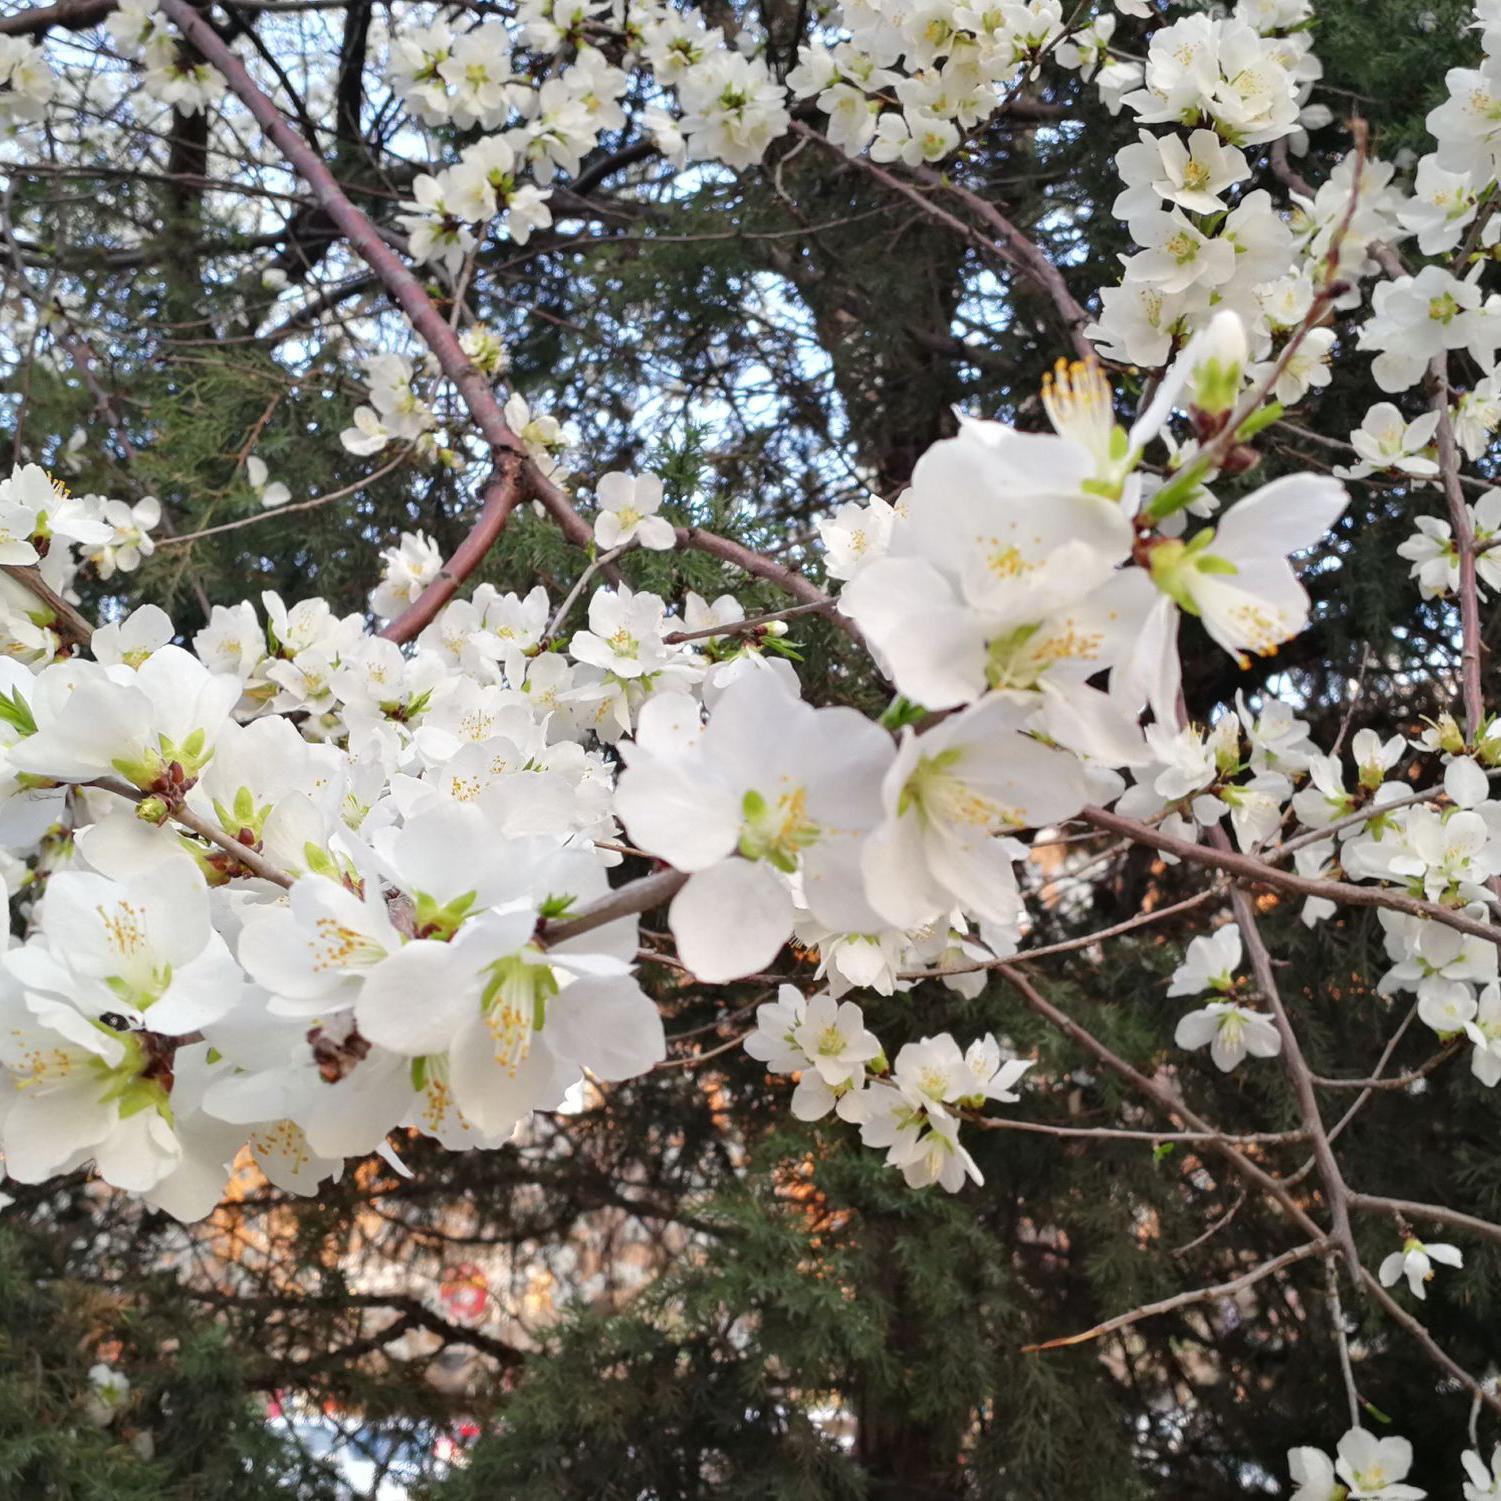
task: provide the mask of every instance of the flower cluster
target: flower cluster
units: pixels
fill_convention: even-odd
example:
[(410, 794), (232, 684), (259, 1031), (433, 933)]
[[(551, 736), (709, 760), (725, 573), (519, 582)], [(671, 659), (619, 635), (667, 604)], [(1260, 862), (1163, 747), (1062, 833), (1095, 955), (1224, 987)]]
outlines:
[[(152, 533), (162, 519), (156, 498), (148, 495), (133, 504), (95, 494), (75, 495), (35, 463), (15, 467), (8, 478), (0, 479), (0, 565), (35, 566), (52, 593), (69, 599), (80, 567), (88, 566), (101, 578), (134, 571), (156, 548)], [(42, 664), (54, 658), (61, 645), (54, 608), (11, 576), (0, 573), (0, 654), (17, 661)]]
[[(407, 258), (451, 283), (457, 329), (464, 284), (489, 236), (524, 245), (573, 207), (586, 157), (625, 141), (624, 167), (751, 169), (794, 129), (924, 182), (1048, 66), (1075, 72), (1121, 120), (1116, 214), (1133, 244), (1093, 320), (1065, 311), (1083, 349), (1150, 373), (1130, 419), (1096, 359), (1061, 362), (1039, 395), (1050, 432), (969, 416), (919, 458), (902, 493), (849, 502), (816, 523), (833, 598), (811, 597), (866, 646), (897, 695), (883, 717), (806, 701), (783, 619), (749, 620), (739, 599), (585, 584), (628, 547), (666, 553), (681, 542), (657, 475), (606, 471), (593, 482), (595, 553), (574, 597), (479, 588), (444, 604), (407, 649), (317, 598), (220, 604), (190, 643), (152, 606), (69, 640), (54, 611), (84, 564), (106, 579), (150, 554), (157, 504), (72, 496), (34, 465), (0, 483), (0, 564), (36, 575), (0, 575), (0, 855), (21, 937), (0, 956), (0, 1142), (9, 1175), (31, 1183), (83, 1166), (183, 1218), (208, 1212), (243, 1153), (283, 1189), (306, 1194), (402, 1128), (459, 1150), (500, 1148), (537, 1112), (650, 1071), (666, 1057), (664, 1027), (636, 967), (659, 961), (710, 986), (763, 977), (796, 941), (815, 979), (760, 1006), (746, 1050), (794, 1084), (793, 1115), (857, 1134), (915, 1187), (980, 1180), (964, 1135), (1034, 1067), (995, 1036), (925, 1035), (887, 1055), (852, 991), (891, 997), (929, 978), (971, 997), (1035, 935), (1041, 845), (1053, 849), (1051, 905), (1083, 868), (1052, 829), (1074, 818), (1131, 820), (1166, 863), (1206, 856), (1294, 871), (1310, 929), (1353, 900), (1378, 907), (1386, 958), (1372, 1004), (1405, 1008), (1484, 1089), (1501, 1082), (1501, 985), (1492, 925), (1501, 889), (1501, 733), (1473, 694), (1411, 735), (1362, 727), (1327, 744), (1269, 691), (1190, 720), (1178, 646), (1185, 615), (1241, 667), (1297, 638), (1315, 613), (1301, 559), (1336, 567), (1347, 483), (1445, 503), (1397, 548), (1423, 601), (1464, 596), (1467, 657), (1479, 661), (1473, 603), (1501, 585), (1501, 490), (1457, 474), (1456, 453), (1482, 461), (1501, 422), (1501, 296), (1486, 279), (1501, 250), (1501, 9), (1479, 3), (1480, 66), (1452, 71), (1410, 184), (1360, 140), (1316, 186), (1289, 165), (1326, 125), (1309, 0), (1248, 0), (1211, 12), (1131, 0), (1071, 13), (1057, 0), (903, 7), (849, 0), (821, 11), (783, 78), (764, 39), (655, 0), (522, 0), (512, 16), (371, 30), (416, 163), (399, 216)], [(1176, 1071), (1199, 1049), (1225, 1074), (1256, 1058), (1296, 1070), (1297, 1039), (1238, 891), (1234, 920), (1209, 906), (1166, 987), (1189, 1004), (1162, 1050)], [(418, 363), (382, 333), (342, 447), (365, 458), (399, 443), (430, 462), (464, 463), (437, 363)], [(1363, 350), (1382, 393), (1328, 466), (1254, 481), (1258, 437), (1331, 378), (1340, 347)], [(105, 24), (152, 99), (184, 114), (208, 113), (227, 87), (147, 0), (123, 0)], [(1408, 1444), (1353, 1428), (1337, 1446), (1288, 1456), (1299, 1501), (1415, 1501)], [(415, 531), (385, 549), (369, 612), (393, 622), (451, 580), (436, 542)], [(56, 85), (35, 45), (0, 37), (0, 112), (9, 123), (42, 118)], [(513, 392), (503, 414), (531, 466), (563, 494), (572, 428)], [(1403, 1227), (1376, 1281), (1417, 1300), (1462, 1251)], [(486, 382), (507, 367), (500, 338), (471, 322), (460, 344)], [(1498, 1493), (1497, 1460), (1465, 1454), (1466, 1498)], [(266, 508), (291, 496), (250, 453), (244, 478)], [(108, 1371), (93, 1382), (103, 1424), (125, 1397)], [(639, 931), (640, 913), (661, 905), (669, 933)], [(635, 883), (616, 874), (627, 857), (658, 867)]]
[[(488, 136), (464, 151), (458, 164), (436, 174), (420, 174), (413, 183), (413, 200), (400, 220), (408, 232), (408, 249), (415, 260), (441, 262), (451, 276), (457, 274), (466, 256), (476, 248), (478, 240), (472, 226), (483, 227), (498, 219), (496, 232), (524, 245), (534, 230), (552, 224), (547, 192), (531, 184), (518, 184), (517, 147), (504, 135)], [(571, 136), (562, 125), (553, 121), (540, 136), (527, 135), (519, 145), (524, 155), (530, 141), (545, 141), (549, 155), (541, 159), (549, 163), (559, 156), (577, 172), (579, 157), (595, 143), (591, 135)]]
[[(1297, 1487), (1291, 1501), (1336, 1501), (1339, 1497), (1357, 1501), (1423, 1501), (1426, 1492), (1403, 1482), (1412, 1465), (1412, 1445), (1401, 1437), (1378, 1437), (1360, 1426), (1345, 1433), (1339, 1442), (1336, 1457), (1332, 1459), (1323, 1451), (1309, 1446), (1291, 1450), (1288, 1456), (1290, 1477)], [(1466, 1455), (1466, 1468), (1477, 1455)]]
[(1210, 936), (1196, 938), (1190, 943), (1184, 963), (1176, 970), (1168, 991), (1170, 996), (1196, 996), (1210, 990), (1222, 997), (1184, 1016), (1176, 1028), (1175, 1039), (1178, 1046), (1193, 1050), (1208, 1045), (1215, 1065), (1223, 1072), (1231, 1071), (1245, 1056), (1270, 1057), (1281, 1052), (1282, 1038), (1270, 1017), (1233, 999), (1237, 986), (1233, 975), (1241, 960), (1241, 940), (1238, 926), (1232, 922)]
[(56, 91), (56, 80), (40, 47), (28, 38), (16, 36), (2, 36), (0, 40), (0, 119), (11, 121), (33, 121), (42, 118)]
[(1021, 1097), (1012, 1089), (1033, 1063), (1006, 1055), (993, 1035), (977, 1040), (964, 1053), (947, 1033), (904, 1045), (890, 1064), (875, 1036), (865, 1026), (860, 1006), (823, 993), (807, 999), (793, 986), (783, 986), (777, 1000), (758, 1007), (756, 1028), (745, 1043), (748, 1052), (776, 1073), (799, 1075), (790, 1106), (799, 1119), (816, 1122), (835, 1110), (841, 1119), (857, 1124), (864, 1144), (886, 1149), (886, 1163), (901, 1170), (909, 1186), (920, 1187), (936, 1182), (956, 1192), (967, 1178), (982, 1183), (981, 1172), (957, 1136), (961, 1113), (981, 1111), (987, 1102), (1016, 1103)]
[(142, 85), (149, 97), (188, 115), (200, 113), (221, 98), (225, 90), (224, 80), (215, 68), (192, 53), (160, 11), (158, 0), (124, 0), (109, 13), (104, 25), (111, 40), (122, 55), (140, 62), (143, 68)]
[[(1304, 126), (1324, 123), (1328, 112), (1304, 102), (1320, 70), (1310, 50), (1309, 5), (1299, 2), (1272, 6), (1239, 4), (1231, 17), (1187, 16), (1153, 32), (1139, 88), (1121, 99), (1143, 124), (1172, 123), (1187, 132), (1156, 135), (1147, 129), (1115, 159), (1125, 187), (1113, 206), (1140, 250), (1125, 259), (1122, 284), (1101, 292), (1102, 313), (1090, 333), (1110, 357), (1144, 365), (1162, 365), (1175, 342), (1203, 327), (1215, 309), (1232, 308), (1242, 317), (1255, 359), (1277, 372), (1275, 396), (1284, 406), (1299, 400), (1308, 388), (1328, 384), (1332, 331), (1300, 329), (1322, 291), (1334, 237), (1361, 246), (1387, 232), (1395, 201), (1379, 187), (1391, 169), (1367, 163), (1357, 213), (1348, 221), (1349, 185), (1338, 171), (1291, 223), (1278, 213), (1266, 189), (1250, 187), (1246, 147), (1295, 138)], [(1289, 359), (1276, 360), (1297, 330)]]
[(351, 453), (367, 457), (379, 452), (395, 439), (417, 444), (430, 443), (437, 419), (431, 408), (413, 389), (414, 372), (409, 361), (396, 354), (380, 354), (367, 359), (365, 368), (370, 404), (358, 406), (353, 413), (352, 426), (341, 433), (342, 444)]
[[(1222, 320), (1186, 351), (1130, 434), (1115, 426), (1108, 385), (1095, 367), (1063, 370), (1046, 393), (1052, 436), (972, 421), (921, 459), (906, 497), (877, 516), (863, 548), (837, 540), (868, 523), (848, 516), (825, 527), (848, 576), (840, 601), (907, 698), (948, 714), (894, 734), (853, 709), (807, 704), (778, 630), (748, 629), (734, 600), (669, 602), (623, 584), (596, 589), (571, 633), (543, 589), (450, 601), (407, 651), (316, 599), (219, 606), (186, 651), (154, 605), (94, 633), (89, 661), (43, 643), (5, 677), (3, 818), (17, 854), (59, 822), (70, 832), (30, 873), (29, 936), (1, 959), (14, 1093), (0, 1122), (9, 1173), (30, 1182), (90, 1159), (103, 1178), (184, 1215), (204, 1212), (242, 1148), (276, 1181), (303, 1191), (403, 1126), (458, 1146), (493, 1146), (582, 1081), (630, 1078), (663, 1058), (662, 1022), (632, 975), (639, 944), (634, 909), (612, 913), (608, 874), (620, 836), (681, 874), (667, 917), (679, 961), (704, 982), (727, 982), (765, 969), (794, 936), (816, 948), (829, 993), (763, 1013), (759, 1048), (774, 1069), (801, 1074), (794, 1109), (812, 1119), (835, 1109), (913, 1182), (957, 1187), (976, 1172), (959, 1125), (988, 1100), (1010, 1100), (1021, 1071), (987, 1037), (964, 1049), (947, 1033), (902, 1048), (889, 1068), (846, 992), (856, 984), (889, 994), (931, 970), (981, 971), (1025, 939), (1025, 835), (1125, 792), (1124, 768), (1194, 831), (1228, 817), (1243, 847), (1268, 840), (1315, 753), (1290, 713), (1242, 711), (1252, 748), (1243, 765), (1238, 717), (1202, 744), (1171, 716), (1179, 609), (1196, 611), (1231, 651), (1269, 650), (1302, 627), (1308, 604), (1285, 555), (1312, 542), (1344, 505), (1335, 482), (1300, 476), (1261, 488), (1186, 541), (1143, 454), (1239, 372), (1245, 340)], [(1394, 825), (1344, 830), (1346, 868), (1469, 900), (1495, 865), (1482, 813), (1462, 811), (1422, 869), (1395, 859)], [(1225, 994), (1179, 1028), (1185, 1047), (1210, 1041), (1221, 1068), (1279, 1045), (1266, 1018), (1230, 999), (1235, 953), (1209, 962), (1195, 949), (1175, 991)], [(63, 497), (38, 469), (8, 481), (7, 525), (20, 562), (48, 535), (121, 549), (95, 507)], [(598, 482), (600, 542), (673, 547), (655, 477), (608, 474)], [(433, 424), (404, 359), (372, 359), (365, 428), (413, 440)], [(419, 532), (387, 551), (373, 613), (400, 614), (439, 573), (440, 551)], [(1489, 785), (1472, 760), (1454, 758), (1445, 787), (1471, 811)], [(1413, 806), (1403, 849), (1428, 850)], [(1450, 1031), (1473, 1019), (1447, 990)]]

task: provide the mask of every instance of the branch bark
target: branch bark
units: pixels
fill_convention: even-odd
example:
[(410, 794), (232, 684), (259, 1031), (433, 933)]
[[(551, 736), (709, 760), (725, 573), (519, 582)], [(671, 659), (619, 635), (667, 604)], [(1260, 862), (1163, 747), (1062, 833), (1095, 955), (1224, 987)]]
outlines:
[(26, 35), (39, 36), (55, 26), (75, 31), (85, 29), (106, 18), (115, 8), (115, 0), (60, 0), (57, 4), (47, 7), (25, 8), (14, 14), (0, 18), (0, 35)]
[(1478, 744), (1484, 713), (1481, 667), (1482, 640), (1478, 596), (1476, 535), (1461, 483), (1459, 457), (1449, 409), (1448, 358), (1442, 353), (1433, 359), (1429, 373), (1434, 388), (1433, 405), (1438, 415), (1436, 437), (1441, 476), (1458, 563), (1458, 596), (1460, 609), (1462, 645), (1461, 672), (1467, 739), (1470, 744)]
[[(285, 889), (291, 889), (293, 879), (259, 852), (246, 846), (220, 828), (202, 818), (183, 804), (171, 809), (170, 818), (202, 839), (216, 846), (238, 863), (246, 873), (266, 880)], [(114, 778), (101, 777), (89, 784), (138, 804), (148, 796), (134, 786)]]
[(1349, 1219), (1349, 1194), (1323, 1122), (1311, 1073), (1276, 981), (1269, 953), (1261, 935), (1254, 907), (1243, 886), (1232, 887), (1231, 902), (1257, 985), (1272, 1012), (1282, 1039), (1282, 1063), (1297, 1100), (1301, 1121), (1309, 1136), (1333, 1226), (1334, 1238), (1358, 1290), (1361, 1263)]
[(36, 567), (27, 565), (3, 565), (3, 571), (44, 604), (52, 613), (55, 625), (78, 646), (87, 647), (91, 639), (93, 629), (89, 622), (67, 601), (47, 584)]
[(687, 873), (666, 869), (615, 889), (611, 894), (571, 917), (547, 922), (540, 927), (539, 939), (545, 946), (553, 946), (596, 929), (622, 917), (633, 916), (651, 910), (672, 898), (688, 880)]
[(433, 620), (486, 555), (523, 497), (525, 458), (512, 450), (497, 452), (494, 470), (482, 494), (481, 513), (461, 544), (419, 596), (402, 614), (385, 626), (379, 634), (386, 639), (401, 643), (413, 638)]
[(1411, 1219), (1427, 1220), (1455, 1229), (1463, 1230), (1501, 1244), (1501, 1226), (1444, 1206), (1402, 1199), (1352, 1192), (1349, 1201), (1352, 1207), (1360, 1211), (1398, 1215)]
[(1363, 886), (1345, 882), (1304, 877), (1277, 868), (1261, 860), (1229, 850), (1215, 850), (1167, 834), (1145, 824), (1090, 805), (1079, 816), (1092, 826), (1126, 836), (1135, 842), (1175, 855), (1186, 862), (1222, 869), (1240, 878), (1303, 896), (1316, 896), (1349, 906), (1386, 908), (1431, 920), (1494, 943), (1501, 943), (1501, 928), (1440, 905), (1377, 886)]

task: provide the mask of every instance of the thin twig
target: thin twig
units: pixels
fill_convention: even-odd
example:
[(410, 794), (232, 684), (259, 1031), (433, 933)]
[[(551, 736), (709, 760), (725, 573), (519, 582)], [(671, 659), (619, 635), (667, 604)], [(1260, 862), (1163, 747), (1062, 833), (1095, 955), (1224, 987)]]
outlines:
[[(1083, 333), (1090, 316), (1073, 296), (1060, 272), (1039, 248), (986, 200), (940, 176), (920, 169), (913, 173), (927, 188), (927, 192), (886, 170), (866, 156), (849, 157), (844, 150), (802, 121), (793, 121), (791, 131), (820, 144), (851, 167), (865, 172), (874, 180), (919, 206), (924, 213), (966, 238), (993, 245), (1012, 269), (1035, 283), (1054, 303), (1078, 358), (1092, 360), (1096, 352)], [(994, 232), (993, 240), (933, 201), (931, 193), (938, 188), (954, 194)]]
[(1485, 1403), (1493, 1412), (1501, 1414), (1501, 1396), (1489, 1389), (1461, 1366), (1441, 1347), (1423, 1324), (1396, 1301), (1369, 1270), (1362, 1268), (1361, 1275), (1365, 1288), (1388, 1316), (1413, 1338), (1433, 1362), (1455, 1379), (1477, 1400)]
[(1465, 1038), (1452, 1039), (1416, 1069), (1404, 1074), (1387, 1078), (1381, 1077), (1379, 1071), (1367, 1078), (1347, 1080), (1319, 1075), (1313, 1076), (1316, 1086), (1327, 1089), (1359, 1089), (1365, 1091), (1391, 1091), (1408, 1088), (1463, 1051)]
[(677, 1068), (688, 1068), (695, 1067), (740, 1046), (750, 1031), (745, 1031), (734, 1036), (726, 1042), (707, 1051), (676, 1058), (662, 1060), (651, 1066), (654, 1072)]
[(1455, 1229), (1464, 1230), (1494, 1242), (1501, 1242), (1501, 1226), (1468, 1214), (1439, 1205), (1375, 1195), (1351, 1192), (1350, 1205), (1358, 1211), (1400, 1215), (1405, 1218), (1431, 1221)]
[(1436, 435), (1439, 464), (1458, 564), (1458, 594), (1461, 623), (1461, 675), (1468, 744), (1478, 744), (1484, 717), (1484, 702), (1481, 677), (1482, 638), (1478, 596), (1476, 540), (1472, 517), (1459, 480), (1460, 464), (1449, 408), (1448, 355), (1439, 354), (1431, 361), (1429, 373), (1433, 388), (1433, 406), (1438, 416)]
[[(1374, 1095), (1377, 1089), (1385, 1082), (1382, 1078), (1385, 1069), (1401, 1040), (1418, 1015), (1418, 1005), (1414, 1002), (1386, 1044), (1367, 1085), (1341, 1118), (1328, 1132), (1328, 1140), (1333, 1143)], [(1315, 1075), (1315, 1084), (1320, 1083), (1319, 1077)]]
[(1282, 1145), (1307, 1140), (1308, 1133), (1302, 1130), (1241, 1134), (1212, 1131), (1155, 1131), (1109, 1127), (1070, 1127), (1008, 1118), (967, 1113), (963, 1116), (967, 1123), (983, 1129), (1006, 1130), (1064, 1138), (1090, 1138), (1139, 1142), (1199, 1144), (1217, 1142), (1230, 1142), (1240, 1145)]
[(838, 602), (830, 598), (825, 600), (806, 603), (759, 615), (739, 621), (688, 631), (675, 631), (663, 637), (664, 644), (673, 645), (697, 640), (755, 632), (767, 624), (829, 610)]
[[(218, 847), (240, 864), (246, 872), (287, 889), (293, 885), (293, 878), (259, 853), (181, 804), (170, 809), (170, 818), (206, 841)], [(138, 804), (150, 795), (133, 786), (114, 778), (102, 777), (93, 780), (88, 785), (107, 791)]]
[(1140, 822), (1094, 806), (1087, 806), (1078, 816), (1097, 828), (1131, 836), (1135, 842), (1162, 850), (1192, 864), (1213, 866), (1246, 880), (1307, 897), (1323, 897), (1335, 903), (1352, 906), (1384, 908), (1428, 919), (1494, 943), (1501, 943), (1501, 928), (1455, 910), (1379, 886), (1366, 886), (1333, 880), (1305, 877), (1277, 869), (1264, 861), (1226, 849), (1213, 849), (1173, 836)]
[(1216, 885), (1193, 896), (1163, 908), (1141, 913), (1113, 925), (1079, 937), (1019, 952), (1004, 958), (933, 969), (900, 972), (896, 978), (903, 980), (918, 980), (981, 972), (1009, 966), (1035, 962), (1040, 959), (1092, 947), (1110, 938), (1184, 914), (1223, 896), (1223, 889)]
[(1233, 887), (1230, 897), (1250, 964), (1261, 994), (1271, 1010), (1282, 1039), (1281, 1060), (1296, 1098), (1303, 1126), (1310, 1137), (1333, 1228), (1333, 1235), (1353, 1279), (1357, 1277), (1361, 1265), (1349, 1218), (1348, 1191), (1321, 1116), (1312, 1076), (1278, 986), (1268, 950), (1262, 937), (1253, 904), (1243, 886)]
[[(1122, 1058), (1082, 1026), (1052, 1004), (1021, 971), (1004, 969), (998, 972), (1011, 984), (1027, 1006), (1166, 1114), (1184, 1121), (1192, 1128), (1207, 1131), (1214, 1129), (1188, 1106)], [(1281, 1208), (1289, 1221), (1315, 1241), (1324, 1241), (1326, 1235), (1283, 1181), (1274, 1176), (1224, 1138), (1208, 1142), (1208, 1149), (1226, 1161), (1246, 1182), (1260, 1190)], [(1394, 1302), (1369, 1271), (1362, 1268), (1359, 1275), (1379, 1306), (1418, 1342), (1431, 1359), (1495, 1412), (1501, 1413), (1501, 1397), (1481, 1385), (1444, 1351), (1420, 1323)], [(1349, 1201), (1359, 1207), (1363, 1197), (1352, 1194)]]
[(262, 512), (192, 532), (167, 538), (158, 544), (159, 548), (176, 546), (271, 521), (286, 515), (310, 510), (348, 498), (367, 488), (406, 464), (411, 456), (410, 450), (403, 450), (396, 458), (356, 482), (320, 496), (268, 509)]
[(1337, 1272), (1332, 1259), (1325, 1259), (1326, 1292), (1329, 1303), (1330, 1320), (1335, 1333), (1337, 1350), (1348, 1403), (1351, 1428), (1360, 1426), (1361, 1405), (1352, 1365)]
[(1200, 1303), (1218, 1301), (1235, 1296), (1265, 1278), (1313, 1256), (1325, 1253), (1331, 1243), (1321, 1238), (1296, 1247), (1229, 1282), (1185, 1292), (1132, 1310), (1077, 1334), (1021, 1347), (1021, 1353), (1036, 1353), (1086, 1343), (1128, 1327), (1145, 1319)]
[(1248, 1192), (1243, 1186), (1238, 1192), (1230, 1207), (1205, 1230), (1193, 1239), (1181, 1246), (1175, 1248), (1169, 1253), (1176, 1257), (1186, 1255), (1212, 1238), (1232, 1222), (1246, 1201)]
[(588, 564), (563, 599), (549, 622), (544, 634), (546, 638), (554, 638), (573, 605), (591, 579), (636, 545), (634, 539), (598, 556)]

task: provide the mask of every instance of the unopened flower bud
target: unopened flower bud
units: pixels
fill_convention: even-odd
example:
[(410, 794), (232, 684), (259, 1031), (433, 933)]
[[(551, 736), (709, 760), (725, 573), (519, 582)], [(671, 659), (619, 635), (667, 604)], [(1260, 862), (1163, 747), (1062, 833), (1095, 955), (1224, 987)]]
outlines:
[(1224, 476), (1236, 476), (1245, 474), (1258, 465), (1261, 457), (1256, 449), (1246, 444), (1234, 444), (1219, 465)]
[(143, 821), (158, 826), (164, 823), (170, 815), (170, 806), (166, 800), (159, 796), (149, 796), (140, 801), (136, 808), (136, 816)]
[(1239, 396), (1243, 374), (1249, 355), (1245, 329), (1238, 315), (1227, 310), (1217, 314), (1189, 345), (1184, 357), (1189, 366), (1188, 387), (1188, 404), (1207, 414), (1221, 414), (1233, 408)]

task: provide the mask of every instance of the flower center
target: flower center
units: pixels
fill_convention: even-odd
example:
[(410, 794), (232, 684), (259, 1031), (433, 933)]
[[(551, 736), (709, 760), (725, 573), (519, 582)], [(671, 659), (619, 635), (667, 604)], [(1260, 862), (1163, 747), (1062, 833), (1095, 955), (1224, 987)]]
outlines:
[(790, 873), (796, 869), (800, 851), (817, 841), (822, 831), (808, 813), (806, 788), (796, 784), (780, 794), (774, 803), (755, 790), (747, 791), (742, 801), (743, 820), (739, 843), (740, 853), (750, 859), (764, 859), (780, 870)]

